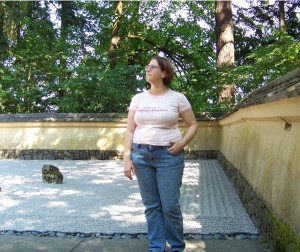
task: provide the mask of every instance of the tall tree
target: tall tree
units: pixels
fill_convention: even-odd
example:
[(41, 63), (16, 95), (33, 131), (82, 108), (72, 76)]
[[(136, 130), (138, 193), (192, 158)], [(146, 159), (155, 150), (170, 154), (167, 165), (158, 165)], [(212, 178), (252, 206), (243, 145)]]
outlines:
[(281, 0), (283, 1), (279, 1), (279, 16), (280, 30), (282, 34), (286, 33), (286, 27), (285, 12), (285, 1)]
[(74, 24), (76, 17), (75, 18), (74, 3), (71, 1), (61, 1), (59, 2), (61, 7), (59, 11), (60, 20), (61, 22), (60, 30), (59, 47), (58, 45), (59, 51), (59, 59), (58, 57), (59, 63), (59, 68), (58, 66), (59, 72), (59, 77), (57, 89), (57, 94), (59, 99), (64, 96), (66, 92), (65, 91), (62, 85), (62, 84), (68, 77), (70, 73), (69, 69), (68, 68), (68, 60), (70, 52), (69, 34), (70, 34)]
[[(215, 3), (215, 9), (216, 31), (216, 40), (217, 62), (217, 71), (225, 70), (228, 68), (234, 67), (234, 43), (233, 22), (232, 5), (232, 1), (216, 0)], [(223, 83), (223, 81), (218, 85), (220, 86), (219, 97), (219, 103), (234, 103), (235, 97), (235, 87), (234, 83)]]
[(4, 30), (5, 28), (5, 20), (6, 12), (5, 7), (6, 7), (5, 3), (1, 2), (0, 5), (0, 67), (8, 52), (8, 40)]
[(25, 2), (7, 2), (5, 26), (5, 32), (8, 39), (8, 56), (4, 58), (2, 62), (3, 66), (0, 70), (3, 74), (1, 77), (0, 88), (0, 93), (1, 113), (9, 113), (41, 112), (47, 110), (47, 105), (45, 97), (47, 96), (48, 83), (51, 82), (51, 74), (45, 74), (52, 72), (54, 62), (51, 56), (51, 52), (53, 47), (53, 39), (55, 36), (49, 17), (47, 6), (42, 6), (40, 2), (31, 1)]
[(116, 48), (117, 50), (117, 46), (120, 40), (119, 32), (121, 23), (121, 19), (123, 11), (123, 4), (122, 0), (120, 0), (116, 3), (115, 18), (113, 28), (111, 36), (110, 44), (109, 49), (109, 57), (110, 67), (113, 68), (116, 66), (117, 55)]

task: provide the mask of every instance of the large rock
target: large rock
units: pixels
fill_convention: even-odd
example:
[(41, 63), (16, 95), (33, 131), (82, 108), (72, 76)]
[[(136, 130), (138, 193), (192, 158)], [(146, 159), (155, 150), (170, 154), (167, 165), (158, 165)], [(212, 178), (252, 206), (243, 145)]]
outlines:
[(62, 174), (57, 167), (53, 166), (54, 165), (45, 164), (42, 168), (42, 178), (43, 182), (52, 183), (61, 184), (63, 181), (63, 176)]

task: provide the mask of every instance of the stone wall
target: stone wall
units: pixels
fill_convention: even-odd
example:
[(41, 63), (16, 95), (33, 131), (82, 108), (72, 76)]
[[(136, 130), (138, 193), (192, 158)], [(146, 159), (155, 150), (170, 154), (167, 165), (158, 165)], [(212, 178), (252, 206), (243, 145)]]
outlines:
[[(9, 150), (0, 150), (0, 159), (8, 159), (31, 160), (116, 160), (123, 159), (123, 154), (117, 150), (67, 150), (45, 149), (39, 149), (17, 150)], [(192, 150), (186, 150), (185, 153), (185, 159), (217, 159), (217, 150), (207, 150), (209, 151), (201, 150), (194, 151)]]
[(239, 171), (239, 170), (230, 163), (221, 152), (218, 152), (218, 156), (217, 158), (219, 162), (222, 166), (226, 174), (234, 186), (239, 197), (249, 216), (253, 222), (255, 226), (260, 232), (263, 237), (269, 240), (273, 237), (274, 230), (272, 229), (273, 225), (273, 222), (269, 214), (270, 211), (263, 200), (257, 193), (254, 189)]
[(72, 150), (38, 149), (29, 149), (27, 150), (0, 150), (0, 159), (8, 159), (31, 160), (113, 160), (122, 159), (122, 154), (116, 150)]

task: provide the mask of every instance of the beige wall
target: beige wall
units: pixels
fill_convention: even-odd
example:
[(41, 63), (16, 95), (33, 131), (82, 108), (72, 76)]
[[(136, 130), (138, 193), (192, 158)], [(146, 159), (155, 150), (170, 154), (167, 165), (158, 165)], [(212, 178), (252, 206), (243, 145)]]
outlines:
[[(213, 121), (198, 121), (198, 131), (196, 135), (186, 148), (186, 149), (193, 150), (219, 150), (219, 145), (221, 128), (218, 123), (219, 122)], [(180, 125), (182, 129), (182, 133), (184, 134), (186, 129), (182, 123)]]
[(124, 134), (126, 127), (126, 122), (119, 122), (115, 123), (111, 122), (42, 122), (24, 123), (20, 122), (18, 123), (0, 123), (0, 149), (59, 149), (63, 150), (67, 149), (72, 150), (80, 150), (85, 149), (92, 150), (96, 149), (107, 150), (117, 150), (122, 151), (123, 148)]
[[(16, 149), (20, 150), (25, 149), (43, 149), (76, 150), (117, 150), (123, 153), (124, 134), (126, 130), (126, 121), (122, 121), (118, 122), (14, 122), (0, 123), (0, 149)], [(199, 126), (199, 132), (187, 148), (193, 150), (217, 150), (219, 145), (219, 137), (220, 129), (216, 122), (201, 121), (203, 122), (198, 122)], [(185, 130), (184, 125), (180, 122), (180, 126), (183, 127), (183, 133)]]
[(222, 127), (220, 145), (220, 150), (226, 158), (229, 161), (239, 170), (256, 191), (264, 200), (270, 209), (290, 224), (295, 231), (300, 235), (300, 199), (299, 195), (300, 191), (300, 96), (294, 98), (286, 99), (247, 108), (240, 110), (219, 122)]

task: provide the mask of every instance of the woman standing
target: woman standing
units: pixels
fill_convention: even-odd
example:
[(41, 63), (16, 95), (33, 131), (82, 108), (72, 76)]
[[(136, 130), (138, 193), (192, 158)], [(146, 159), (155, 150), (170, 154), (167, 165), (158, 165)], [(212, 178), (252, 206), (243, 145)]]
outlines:
[[(173, 91), (169, 87), (174, 75), (173, 67), (169, 60), (158, 56), (154, 56), (145, 68), (146, 72), (146, 80), (152, 87), (148, 90), (134, 96), (129, 107), (127, 129), (125, 137), (124, 166), (124, 175), (130, 179), (135, 174), (137, 178), (142, 199), (145, 208), (145, 214), (147, 222), (149, 245), (149, 251), (154, 252), (163, 252), (166, 248), (166, 241), (170, 244), (172, 252), (180, 252), (184, 251), (185, 245), (183, 233), (183, 220), (179, 202), (182, 179), (184, 167), (184, 148), (192, 139), (196, 134), (198, 126), (190, 104), (183, 94)], [(188, 128), (186, 134), (182, 137), (178, 125), (178, 119), (180, 115)]]

